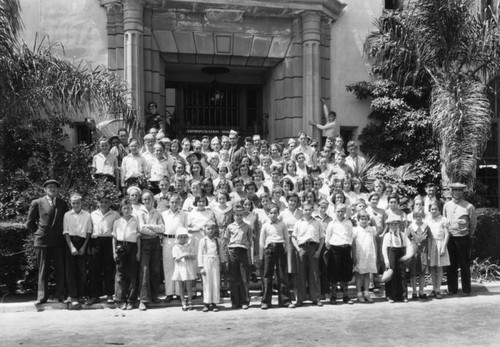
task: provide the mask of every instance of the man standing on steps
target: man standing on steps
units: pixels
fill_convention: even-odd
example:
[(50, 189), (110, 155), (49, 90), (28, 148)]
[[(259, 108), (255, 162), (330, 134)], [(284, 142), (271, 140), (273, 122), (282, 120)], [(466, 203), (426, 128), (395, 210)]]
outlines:
[(471, 283), (470, 260), (472, 238), (475, 232), (477, 224), (477, 215), (473, 205), (463, 199), (465, 185), (460, 183), (453, 183), (448, 186), (451, 188), (452, 200), (445, 203), (443, 210), (444, 217), (448, 220), (450, 237), (447, 245), (450, 258), (450, 265), (447, 273), (448, 291), (450, 295), (456, 294), (458, 290), (458, 269), (460, 269), (462, 288), (464, 296), (470, 295), (471, 291)]
[(229, 159), (231, 163), (231, 166), (232, 172), (237, 172), (238, 167), (240, 163), (241, 159), (246, 153), (246, 151), (244, 147), (238, 144), (239, 138), (238, 132), (234, 131), (236, 130), (231, 130), (229, 134), (230, 147), (229, 152)]
[(60, 185), (58, 181), (50, 179), (43, 184), (46, 196), (32, 201), (28, 213), (27, 228), (31, 231), (35, 233), (34, 244), (36, 250), (38, 267), (38, 281), (37, 300), (36, 304), (42, 304), (47, 302), (48, 296), (48, 281), (50, 264), (52, 260), (55, 269), (56, 295), (60, 302), (65, 301), (65, 272), (64, 251), (65, 241), (63, 235), (63, 218), (68, 209), (66, 202), (58, 196)]

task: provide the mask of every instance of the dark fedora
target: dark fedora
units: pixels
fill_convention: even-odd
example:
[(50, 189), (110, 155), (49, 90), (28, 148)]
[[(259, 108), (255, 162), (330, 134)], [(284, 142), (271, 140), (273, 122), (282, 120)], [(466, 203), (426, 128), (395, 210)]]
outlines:
[(44, 189), (46, 186), (50, 184), (55, 184), (59, 189), (61, 186), (61, 185), (58, 181), (53, 179), (46, 180), (43, 184)]

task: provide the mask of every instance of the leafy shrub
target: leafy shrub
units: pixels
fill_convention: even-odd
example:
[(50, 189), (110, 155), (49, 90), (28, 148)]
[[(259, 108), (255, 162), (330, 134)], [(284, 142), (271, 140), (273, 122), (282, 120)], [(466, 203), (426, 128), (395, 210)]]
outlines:
[(493, 263), (500, 263), (500, 211), (493, 208), (477, 208), (478, 218), (478, 226), (472, 242), (472, 259), (477, 258), (481, 261), (488, 259)]
[(24, 272), (27, 262), (25, 250), (25, 240), (28, 236), (29, 232), (22, 223), (0, 223), (0, 255), (1, 259), (0, 264), (0, 289), (4, 290), (11, 293), (15, 292), (18, 280), (22, 280), (26, 277)]
[(484, 260), (479, 260), (477, 257), (473, 262), (471, 269), (471, 276), (472, 280), (481, 283), (483, 282), (496, 281), (500, 280), (500, 265), (491, 262), (489, 258)]

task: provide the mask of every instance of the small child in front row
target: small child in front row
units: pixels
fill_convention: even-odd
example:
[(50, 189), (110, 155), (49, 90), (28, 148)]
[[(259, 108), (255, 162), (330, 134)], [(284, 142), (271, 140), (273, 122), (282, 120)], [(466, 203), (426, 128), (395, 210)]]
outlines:
[[(412, 243), (415, 250), (415, 253), (410, 263), (410, 280), (413, 290), (412, 299), (415, 300), (418, 298), (426, 300), (427, 296), (424, 292), (425, 284), (425, 275), (427, 264), (428, 237), (430, 234), (430, 230), (426, 223), (423, 220), (425, 216), (424, 210), (421, 208), (416, 210), (412, 214), (412, 222), (407, 229), (407, 236)], [(417, 284), (417, 279), (418, 278), (419, 284), (418, 297), (416, 288)]]
[(138, 269), (138, 263), (140, 260), (140, 247), (139, 222), (132, 214), (133, 209), (131, 201), (127, 198), (121, 200), (120, 207), (122, 216), (114, 222), (112, 235), (113, 237), (113, 254), (116, 264), (116, 278), (115, 283), (116, 287), (115, 296), (115, 300), (119, 308), (128, 310), (132, 310), (137, 301), (138, 291), (138, 283), (137, 279)]
[(86, 295), (87, 275), (86, 276), (87, 268), (87, 247), (92, 231), (92, 225), (90, 213), (86, 211), (82, 210), (82, 196), (78, 194), (72, 194), (70, 200), (72, 210), (65, 213), (63, 221), (63, 234), (67, 243), (69, 250), (66, 257), (66, 278), (68, 293), (71, 299), (71, 303), (73, 307), (78, 306), (83, 300), (83, 296)]
[[(377, 255), (375, 242), (376, 232), (375, 228), (368, 225), (370, 220), (370, 216), (365, 210), (361, 210), (356, 213), (357, 223), (353, 230), (354, 237), (353, 246), (354, 269), (356, 281), (357, 295), (357, 299), (359, 303), (369, 302), (373, 302), (373, 299), (369, 295), (370, 273), (377, 273)], [(362, 291), (362, 287), (364, 287), (364, 294)]]
[(211, 309), (215, 312), (219, 311), (216, 305), (220, 303), (220, 276), (221, 246), (220, 241), (216, 236), (216, 226), (214, 222), (210, 221), (205, 226), (205, 236), (199, 241), (198, 256), (198, 263), (199, 271), (202, 276), (203, 286), (203, 301), (204, 305), (203, 312), (207, 312)]
[(387, 231), (383, 237), (382, 252), (386, 269), (393, 269), (393, 277), (385, 284), (386, 292), (386, 298), (389, 303), (394, 303), (394, 301), (399, 301), (408, 302), (407, 296), (406, 261), (412, 257), (414, 253), (412, 245), (405, 233), (400, 231), (400, 225), (401, 219), (396, 215), (391, 215), (386, 220)]
[[(193, 294), (193, 288), (192, 284), (196, 277), (194, 266), (194, 260), (196, 257), (192, 244), (189, 239), (189, 234), (187, 228), (179, 228), (176, 233), (177, 244), (172, 248), (172, 253), (175, 263), (175, 268), (171, 280), (180, 282), (180, 284), (182, 295), (182, 311), (193, 310), (192, 302), (191, 301)], [(187, 301), (184, 295), (184, 287), (187, 292)]]

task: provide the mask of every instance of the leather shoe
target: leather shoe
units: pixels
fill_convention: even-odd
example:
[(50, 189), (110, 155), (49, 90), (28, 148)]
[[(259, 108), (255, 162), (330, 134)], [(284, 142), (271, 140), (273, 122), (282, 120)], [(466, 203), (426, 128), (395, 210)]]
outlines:
[(146, 303), (140, 302), (138, 309), (142, 311), (146, 311), (147, 309), (146, 305), (144, 304)]
[(35, 303), (35, 305), (39, 305), (47, 303), (47, 299), (39, 299), (41, 300), (37, 300)]

